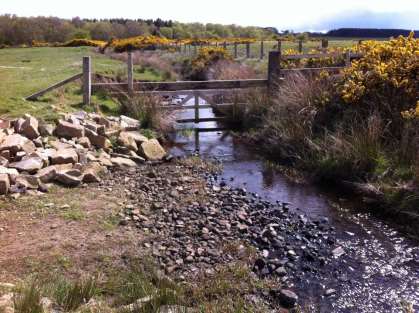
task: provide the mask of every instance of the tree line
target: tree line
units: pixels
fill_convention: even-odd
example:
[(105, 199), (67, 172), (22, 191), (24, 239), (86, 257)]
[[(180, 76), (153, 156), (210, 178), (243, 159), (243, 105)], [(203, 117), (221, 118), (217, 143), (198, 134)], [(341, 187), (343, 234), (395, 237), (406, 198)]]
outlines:
[(171, 39), (200, 38), (216, 38), (239, 37), (265, 39), (274, 37), (274, 32), (270, 29), (266, 29), (259, 27), (244, 27), (236, 25), (225, 25), (209, 23), (205, 24), (201, 23), (181, 23), (169, 20), (167, 21), (160, 19), (152, 20), (134, 19), (83, 19), (75, 16), (72, 20), (55, 17), (20, 17), (16, 15), (5, 14), (7, 15), (0, 15), (0, 45), (8, 45), (12, 46), (25, 44), (30, 45), (33, 41), (44, 42), (65, 42), (72, 39), (87, 39), (108, 41), (113, 38), (126, 38), (138, 36), (153, 35), (162, 36)]

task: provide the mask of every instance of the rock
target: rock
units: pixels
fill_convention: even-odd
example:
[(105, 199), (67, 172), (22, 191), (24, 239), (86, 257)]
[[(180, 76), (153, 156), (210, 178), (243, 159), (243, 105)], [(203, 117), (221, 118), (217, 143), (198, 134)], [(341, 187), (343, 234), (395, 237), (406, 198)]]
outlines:
[(17, 170), (13, 168), (8, 168), (0, 166), (0, 174), (7, 174), (9, 177), (11, 183), (14, 183), (16, 178), (19, 174)]
[(41, 136), (45, 137), (52, 136), (54, 132), (55, 126), (51, 124), (40, 124), (38, 127), (39, 132)]
[(118, 140), (118, 144), (119, 144), (133, 151), (138, 151), (138, 147), (134, 138), (127, 132), (121, 132), (119, 135)]
[(15, 185), (17, 185), (19, 189), (20, 188), (30, 189), (37, 190), (39, 187), (40, 183), (39, 179), (35, 176), (27, 175), (19, 175), (16, 179)]
[(4, 195), (8, 194), (10, 187), (10, 180), (8, 175), (6, 174), (0, 174), (0, 195)]
[(11, 124), (9, 120), (6, 120), (0, 119), (0, 129), (7, 129), (11, 127)]
[(22, 126), (25, 122), (25, 119), (21, 118), (20, 118), (15, 121), (14, 122), (14, 129), (16, 133), (21, 133)]
[(54, 141), (49, 142), (49, 145), (56, 150), (70, 149), (73, 148), (72, 145), (67, 143), (56, 140), (52, 140)]
[(55, 165), (56, 164), (65, 164), (70, 163), (74, 164), (78, 162), (78, 155), (75, 149), (63, 149), (55, 152), (51, 157), (51, 164)]
[(61, 120), (58, 123), (57, 127), (55, 129), (55, 134), (57, 137), (61, 137), (69, 139), (74, 138), (80, 138), (84, 136), (84, 129), (85, 128), (80, 125), (74, 124)]
[(91, 121), (86, 121), (84, 125), (84, 127), (100, 135), (105, 135), (105, 126), (97, 124)]
[(137, 165), (135, 162), (129, 159), (120, 157), (115, 157), (117, 158), (111, 158), (111, 160), (112, 164), (121, 167), (136, 167)]
[(277, 294), (280, 304), (286, 308), (293, 308), (296, 304), (298, 300), (298, 296), (293, 291), (285, 289), (281, 289)]
[(166, 153), (166, 152), (160, 144), (157, 139), (152, 139), (142, 143), (139, 150), (140, 150), (140, 154), (148, 160), (151, 161), (157, 161), (161, 160), (165, 157)]
[(104, 136), (100, 135), (93, 131), (89, 129), (86, 129), (85, 131), (86, 137), (88, 137), (92, 145), (99, 149), (104, 149), (108, 150), (108, 149), (112, 148), (112, 144), (108, 138)]
[(77, 142), (83, 147), (87, 149), (90, 149), (91, 147), (91, 143), (88, 137), (81, 137)]
[(56, 166), (49, 166), (39, 170), (37, 174), (35, 176), (43, 183), (48, 183), (52, 182), (55, 178), (57, 171)]
[(332, 296), (332, 295), (336, 293), (336, 290), (334, 289), (327, 289), (324, 294), (326, 297)]
[(5, 313), (13, 313), (15, 312), (14, 307), (14, 303), (13, 298), (14, 300), (14, 294), (12, 293), (8, 293), (0, 297), (0, 312)]
[(101, 151), (103, 152), (100, 152), (98, 157), (97, 159), (101, 165), (109, 167), (113, 166), (113, 164), (111, 160), (111, 158), (108, 153)]
[(25, 120), (20, 129), (20, 133), (24, 135), (26, 137), (32, 140), (38, 138), (40, 134), (38, 130), (38, 120), (35, 118), (31, 116), (28, 116)]
[(148, 138), (141, 134), (140, 132), (136, 131), (127, 131), (123, 133), (125, 133), (129, 136), (134, 139), (137, 144), (137, 145), (141, 145), (144, 142), (148, 141)]
[(120, 117), (120, 124), (122, 129), (128, 131), (135, 130), (139, 129), (140, 125), (140, 123), (138, 120), (122, 115)]
[(14, 168), (21, 172), (26, 172), (30, 174), (33, 174), (43, 167), (43, 161), (41, 158), (37, 157), (31, 157), (24, 160), (17, 162), (11, 163), (8, 167)]
[(58, 182), (68, 187), (76, 187), (81, 184), (83, 178), (81, 172), (78, 170), (72, 170), (74, 169), (62, 172), (57, 172), (55, 179)]
[(4, 158), (5, 157), (0, 156), (0, 166), (6, 167), (9, 163), (8, 159)]
[(22, 151), (24, 151), (29, 154), (30, 153), (34, 152), (36, 148), (32, 141), (29, 140), (25, 137), (19, 134), (13, 134), (5, 137), (0, 146), (0, 151), (7, 150), (9, 150), (14, 156), (17, 152)]
[(100, 176), (100, 174), (104, 172), (106, 170), (97, 162), (93, 162), (88, 164), (83, 168), (83, 182), (88, 183), (92, 183), (99, 182), (101, 181)]
[(343, 248), (342, 247), (339, 247), (335, 248), (332, 252), (333, 256), (336, 258), (338, 258), (344, 254), (345, 254), (345, 252)]

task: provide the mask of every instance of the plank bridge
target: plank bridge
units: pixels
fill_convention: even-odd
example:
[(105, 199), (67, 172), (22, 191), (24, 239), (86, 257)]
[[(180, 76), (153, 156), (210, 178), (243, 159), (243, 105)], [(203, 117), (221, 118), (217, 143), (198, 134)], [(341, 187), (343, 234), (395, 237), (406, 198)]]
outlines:
[[(70, 82), (81, 78), (83, 83), (83, 103), (88, 106), (91, 101), (91, 95), (101, 90), (108, 91), (112, 93), (126, 93), (131, 94), (142, 93), (173, 97), (180, 96), (184, 97), (176, 105), (166, 105), (161, 107), (162, 110), (194, 110), (194, 118), (176, 120), (179, 123), (195, 123), (215, 121), (222, 121), (224, 117), (200, 117), (200, 109), (211, 108), (218, 106), (231, 106), (231, 103), (216, 104), (212, 100), (211, 96), (231, 93), (237, 91), (253, 88), (267, 88), (269, 92), (273, 92), (281, 83), (285, 79), (287, 74), (295, 72), (310, 73), (322, 71), (337, 73), (351, 64), (351, 60), (361, 57), (360, 54), (348, 52), (343, 55), (340, 53), (328, 53), (285, 55), (281, 55), (281, 51), (270, 51), (268, 61), (268, 71), (266, 79), (253, 79), (194, 81), (158, 82), (135, 82), (133, 78), (133, 66), (132, 53), (128, 53), (127, 67), (128, 73), (126, 82), (92, 83), (91, 57), (83, 57), (83, 72), (73, 76), (27, 97), (26, 100), (35, 100), (42, 95), (54, 89), (62, 86)], [(345, 66), (333, 67), (309, 68), (281, 69), (281, 60), (289, 60), (308, 59), (338, 57), (344, 57), (345, 62)], [(201, 105), (199, 99), (203, 99), (207, 104)], [(193, 105), (187, 104), (194, 98)]]

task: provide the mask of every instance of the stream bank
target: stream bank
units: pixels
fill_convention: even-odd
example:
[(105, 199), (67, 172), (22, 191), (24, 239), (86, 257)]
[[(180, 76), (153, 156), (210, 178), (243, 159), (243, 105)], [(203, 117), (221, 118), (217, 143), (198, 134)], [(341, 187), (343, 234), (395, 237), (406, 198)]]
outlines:
[[(300, 272), (290, 280), (300, 297), (300, 303), (311, 311), (330, 312), (401, 312), (400, 301), (412, 302), (415, 310), (418, 310), (419, 298), (418, 288), (419, 284), (419, 250), (417, 241), (407, 238), (392, 226), (366, 212), (369, 207), (360, 207), (359, 204), (326, 192), (315, 186), (297, 184), (287, 179), (284, 175), (264, 166), (264, 162), (254, 151), (254, 147), (249, 147), (227, 133), (199, 133), (199, 146), (189, 137), (179, 133), (172, 137), (171, 152), (175, 155), (185, 155), (199, 153), (203, 158), (220, 160), (224, 166), (218, 183), (236, 188), (243, 188), (266, 201), (273, 203), (277, 201), (289, 203), (290, 211), (309, 222), (319, 218), (326, 218), (335, 232), (334, 240), (343, 249), (342, 254), (326, 266), (325, 272), (313, 274), (310, 270)], [(216, 123), (200, 123), (199, 127), (217, 127)], [(214, 114), (209, 108), (202, 116), (210, 117)], [(190, 112), (181, 112), (182, 118), (187, 118)], [(325, 290), (326, 285), (330, 290), (326, 295)]]

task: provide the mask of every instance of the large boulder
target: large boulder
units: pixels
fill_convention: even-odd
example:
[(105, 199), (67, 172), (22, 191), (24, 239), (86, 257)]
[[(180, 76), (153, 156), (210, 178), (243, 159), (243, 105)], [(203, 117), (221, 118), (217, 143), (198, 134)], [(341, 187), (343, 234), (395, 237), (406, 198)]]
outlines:
[(7, 150), (9, 150), (13, 155), (20, 151), (24, 151), (29, 154), (35, 151), (36, 148), (32, 141), (31, 141), (27, 138), (19, 134), (13, 134), (5, 137), (0, 145), (0, 151)]
[(10, 180), (8, 175), (6, 174), (0, 174), (0, 195), (5, 195), (9, 192), (10, 186)]
[(152, 139), (142, 143), (139, 150), (140, 150), (140, 154), (148, 160), (153, 161), (157, 161), (161, 160), (166, 156), (166, 152), (162, 146), (160, 144), (157, 139)]
[(58, 137), (62, 137), (68, 139), (76, 138), (80, 138), (84, 136), (84, 127), (80, 125), (75, 124), (60, 120), (55, 130), (55, 135)]
[(51, 156), (51, 164), (65, 164), (70, 163), (74, 164), (78, 162), (78, 155), (75, 149), (62, 149), (57, 151)]
[(124, 132), (124, 131), (120, 133), (118, 139), (118, 144), (127, 148), (130, 150), (134, 151), (138, 151), (138, 147), (136, 142), (133, 136), (131, 136), (129, 132)]
[(10, 168), (14, 168), (21, 172), (26, 172), (30, 174), (33, 174), (43, 167), (43, 161), (41, 158), (37, 157), (30, 157), (26, 159), (18, 162), (11, 163), (9, 166)]
[(20, 129), (20, 133), (26, 137), (32, 140), (38, 138), (40, 134), (38, 130), (38, 128), (39, 124), (37, 119), (31, 116), (27, 116), (23, 124), (21, 125)]

